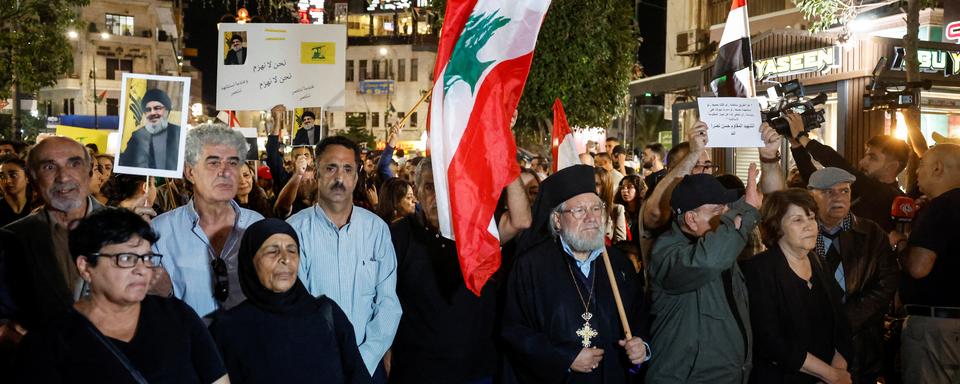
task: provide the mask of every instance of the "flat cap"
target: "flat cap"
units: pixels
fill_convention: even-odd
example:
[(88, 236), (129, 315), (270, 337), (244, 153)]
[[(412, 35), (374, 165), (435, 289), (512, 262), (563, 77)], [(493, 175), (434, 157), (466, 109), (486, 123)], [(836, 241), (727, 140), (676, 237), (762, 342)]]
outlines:
[(815, 172), (810, 176), (807, 187), (811, 189), (828, 189), (840, 183), (851, 183), (857, 180), (855, 176), (843, 169), (834, 167), (826, 167)]

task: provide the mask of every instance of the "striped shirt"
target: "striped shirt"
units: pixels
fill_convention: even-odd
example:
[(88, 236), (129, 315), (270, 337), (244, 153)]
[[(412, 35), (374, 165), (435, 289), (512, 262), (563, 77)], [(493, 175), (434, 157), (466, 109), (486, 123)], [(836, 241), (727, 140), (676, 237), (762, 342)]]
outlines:
[(292, 215), (287, 221), (299, 235), (301, 257), (299, 275), (306, 288), (314, 296), (325, 295), (335, 301), (343, 310), (353, 325), (358, 346), (368, 371), (374, 372), (384, 354), (392, 343), (398, 327), (402, 311), (396, 294), (397, 262), (388, 226), (374, 213), (354, 205), (347, 224), (338, 229), (318, 204)]

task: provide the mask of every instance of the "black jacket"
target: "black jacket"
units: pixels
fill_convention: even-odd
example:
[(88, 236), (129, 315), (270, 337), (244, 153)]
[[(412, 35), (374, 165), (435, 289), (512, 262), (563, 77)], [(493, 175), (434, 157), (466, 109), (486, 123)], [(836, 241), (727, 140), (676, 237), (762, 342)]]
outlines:
[[(145, 168), (150, 168), (149, 164), (150, 158), (149, 148), (152, 135), (145, 129), (141, 128), (133, 132), (124, 151), (119, 155), (119, 165), (130, 167)], [(175, 124), (169, 123), (164, 131), (157, 134), (163, 135), (166, 140), (166, 151), (165, 158), (159, 158), (155, 159), (155, 164), (156, 168), (167, 170), (176, 170), (178, 165), (179, 155), (179, 150), (181, 127)]]
[(227, 65), (240, 65), (244, 64), (244, 63), (247, 58), (247, 48), (241, 48), (242, 55), (242, 59), (237, 57), (236, 51), (230, 49), (227, 54), (224, 64)]

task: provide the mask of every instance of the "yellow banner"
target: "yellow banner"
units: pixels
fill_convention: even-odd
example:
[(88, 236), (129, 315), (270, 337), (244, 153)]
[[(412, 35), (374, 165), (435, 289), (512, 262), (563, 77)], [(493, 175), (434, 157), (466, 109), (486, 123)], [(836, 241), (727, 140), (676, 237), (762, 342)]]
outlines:
[(127, 81), (127, 100), (121, 100), (121, 104), (122, 108), (127, 108), (125, 113), (124, 120), (119, 122), (121, 125), (121, 132), (123, 132), (123, 136), (120, 141), (121, 145), (120, 151), (125, 150), (127, 142), (134, 131), (140, 127), (140, 120), (134, 110), (140, 111), (140, 101), (146, 92), (147, 80), (140, 78), (129, 78)]
[(336, 42), (301, 42), (301, 64), (335, 64), (336, 60)]
[(56, 130), (56, 135), (61, 136), (69, 137), (85, 145), (91, 143), (96, 144), (99, 149), (103, 152), (107, 151), (108, 145), (108, 137), (110, 133), (117, 132), (112, 130), (107, 130), (91, 129), (62, 125), (57, 125)]

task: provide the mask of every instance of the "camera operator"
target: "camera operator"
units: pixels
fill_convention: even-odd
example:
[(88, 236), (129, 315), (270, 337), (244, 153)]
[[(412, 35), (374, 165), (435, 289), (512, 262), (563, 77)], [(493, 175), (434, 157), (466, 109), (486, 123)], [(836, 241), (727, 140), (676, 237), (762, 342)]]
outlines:
[(856, 179), (852, 186), (853, 194), (852, 212), (857, 216), (869, 219), (880, 225), (886, 232), (895, 230), (895, 223), (889, 218), (889, 211), (894, 199), (903, 194), (896, 177), (906, 166), (911, 150), (905, 142), (887, 135), (876, 135), (866, 142), (866, 152), (856, 168), (832, 148), (809, 138), (800, 115), (787, 113), (786, 119), (790, 126), (791, 150), (803, 180), (809, 180), (810, 176), (816, 169), (812, 162), (811, 157), (825, 167), (834, 167), (843, 169), (854, 175)]

